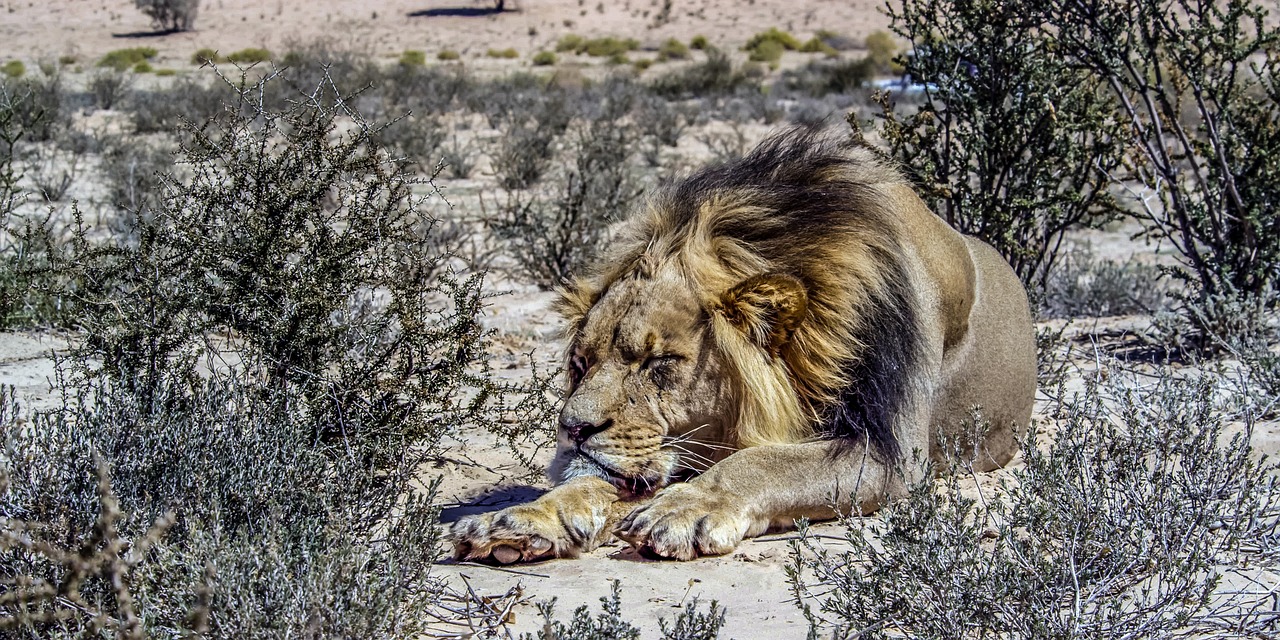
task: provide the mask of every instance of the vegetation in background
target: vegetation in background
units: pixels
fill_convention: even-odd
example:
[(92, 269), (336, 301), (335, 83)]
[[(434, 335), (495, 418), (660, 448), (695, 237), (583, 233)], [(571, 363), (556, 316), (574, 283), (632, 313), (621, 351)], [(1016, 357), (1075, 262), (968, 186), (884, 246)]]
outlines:
[(159, 31), (168, 32), (176, 32), (187, 31), (193, 28), (199, 9), (199, 0), (135, 0), (136, 7), (152, 19), (153, 24)]
[(557, 57), (555, 53), (550, 51), (539, 51), (532, 57), (531, 62), (534, 66), (550, 66), (556, 64), (557, 61)]
[(1128, 131), (1128, 153), (1123, 171), (1116, 171), (1116, 183), (1132, 193), (1148, 237), (1171, 244), (1183, 262), (1173, 275), (1189, 286), (1183, 313), (1207, 345), (1217, 347), (1221, 340), (1247, 339), (1263, 329), (1249, 320), (1260, 316), (1252, 307), (1273, 311), (1278, 305), (1273, 291), (1280, 269), (1280, 99), (1280, 32), (1261, 4), (1248, 0), (1211, 3), (1180, 0), (1170, 3), (1148, 0), (1051, 2), (1048, 19), (1061, 33), (1059, 51), (1092, 73)]
[(108, 67), (119, 71), (123, 71), (154, 58), (159, 53), (154, 47), (135, 47), (110, 51), (98, 61), (97, 66), (102, 67)]
[(401, 55), (398, 61), (399, 65), (414, 67), (420, 67), (426, 65), (426, 57), (425, 52), (418, 50), (406, 50)]
[(927, 204), (954, 227), (991, 243), (1009, 262), (1031, 291), (1043, 289), (1059, 255), (1064, 234), (1072, 228), (1104, 221), (1117, 210), (1110, 191), (1110, 173), (1120, 166), (1125, 134), (1096, 78), (1078, 69), (1056, 51), (1053, 33), (1038, 19), (1032, 3), (995, 1), (907, 0), (889, 11), (895, 33), (915, 44), (905, 63), (906, 74), (923, 87), (926, 99), (900, 112), (889, 99), (883, 99), (883, 134), (893, 156), (915, 175)]
[(10, 60), (0, 67), (0, 73), (1, 73), (10, 78), (20, 78), (25, 74), (26, 70), (25, 64), (19, 60)]
[(268, 50), (263, 48), (247, 48), (229, 54), (225, 57), (225, 61), (235, 64), (244, 65), (267, 62), (271, 60), (272, 56)]

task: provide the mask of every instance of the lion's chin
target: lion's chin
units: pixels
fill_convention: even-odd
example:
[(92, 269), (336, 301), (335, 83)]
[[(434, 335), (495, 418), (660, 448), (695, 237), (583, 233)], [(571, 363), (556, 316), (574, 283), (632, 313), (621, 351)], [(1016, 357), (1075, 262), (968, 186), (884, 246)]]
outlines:
[(575, 477), (591, 476), (601, 478), (617, 488), (629, 499), (650, 496), (667, 484), (666, 476), (658, 474), (625, 474), (588, 452), (580, 450), (565, 451), (558, 455), (552, 464), (552, 480), (565, 481)]

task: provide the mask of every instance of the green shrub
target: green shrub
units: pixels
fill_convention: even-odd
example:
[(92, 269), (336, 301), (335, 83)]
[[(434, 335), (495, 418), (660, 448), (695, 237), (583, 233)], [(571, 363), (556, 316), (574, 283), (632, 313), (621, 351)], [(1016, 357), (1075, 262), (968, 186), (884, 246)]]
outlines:
[(766, 42), (771, 42), (776, 44), (786, 50), (799, 50), (801, 46), (801, 42), (789, 33), (780, 30), (775, 27), (772, 27), (766, 31), (755, 34), (746, 44), (743, 48), (744, 51), (752, 51), (756, 49)]
[(557, 60), (557, 57), (555, 53), (548, 51), (540, 51), (533, 56), (532, 63), (535, 66), (550, 66), (556, 64)]
[(138, 64), (149, 60), (157, 55), (157, 49), (150, 47), (136, 47), (110, 51), (100, 59), (97, 65), (101, 67), (108, 67), (123, 71), (128, 69)]
[(151, 73), (154, 69), (148, 62), (144, 61), (140, 62), (133, 66), (132, 71), (135, 73)]
[(420, 67), (426, 65), (426, 57), (425, 52), (418, 50), (406, 50), (401, 55), (398, 62), (401, 66)]
[[(1114, 184), (1127, 191), (1138, 188), (1143, 198), (1133, 198), (1147, 237), (1171, 247), (1181, 259), (1173, 274), (1188, 286), (1181, 312), (1207, 348), (1249, 336), (1214, 335), (1221, 331), (1255, 333), (1264, 327), (1247, 327), (1235, 309), (1260, 307), (1273, 312), (1280, 303), (1274, 293), (1280, 270), (1280, 209), (1274, 205), (1280, 194), (1280, 134), (1280, 55), (1276, 55), (1280, 36), (1264, 3), (1238, 0), (1203, 6), (1181, 0), (1170, 4), (1147, 0), (1115, 6), (1091, 0), (1080, 4), (1053, 2), (1049, 28), (1065, 37), (1055, 39), (1056, 53), (1089, 70), (1113, 100), (1115, 117), (1125, 124), (1128, 171), (1118, 172)], [(1115, 19), (1095, 19), (1101, 9)]]
[(815, 36), (803, 44), (799, 50), (804, 53), (822, 53), (828, 56), (834, 56), (838, 55), (838, 51), (821, 39)]
[(711, 47), (707, 38), (702, 35), (694, 35), (690, 42), (690, 48), (696, 50), (705, 50)]
[(659, 48), (658, 57), (659, 61), (676, 60), (681, 60), (689, 58), (689, 48), (678, 40), (671, 38), (662, 43)]
[(216, 50), (209, 48), (200, 48), (192, 56), (191, 63), (197, 65), (202, 65), (221, 62), (222, 58), (218, 54)]
[[(1270, 549), (1273, 517), (1280, 497), (1270, 476), (1275, 464), (1260, 464), (1248, 443), (1258, 407), (1222, 411), (1214, 375), (1190, 382), (1165, 373), (1152, 381), (1148, 372), (1128, 374), (1107, 368), (1080, 393), (1051, 407), (1057, 427), (1051, 443), (1036, 443), (1034, 427), (1021, 446), (1026, 465), (998, 487), (963, 488), (973, 461), (953, 460), (943, 480), (926, 479), (872, 518), (849, 518), (844, 541), (836, 551), (808, 536), (797, 546), (788, 572), (799, 604), (813, 626), (811, 638), (829, 635), (819, 629), (832, 627), (839, 638), (864, 637), (854, 632), (873, 627), (881, 637), (966, 638), (1225, 637), (1267, 628), (1269, 604), (1234, 587), (1252, 571), (1250, 548)], [(1236, 419), (1246, 424), (1243, 434), (1228, 436), (1227, 425)]]
[(611, 36), (582, 41), (576, 49), (576, 53), (584, 53), (589, 56), (596, 57), (615, 57), (620, 55), (624, 56), (629, 52), (639, 48), (639, 42), (634, 39), (619, 39)]
[(25, 74), (26, 70), (25, 64), (19, 60), (11, 60), (0, 67), (0, 73), (3, 73), (6, 77), (13, 78), (20, 78)]
[(443, 61), (455, 61), (460, 59), (460, 55), (457, 51), (447, 49), (437, 52), (437, 59)]
[(177, 75), (177, 71), (173, 69), (169, 68), (162, 68), (154, 71), (155, 75), (159, 77), (171, 77)]
[(1027, 19), (1039, 5), (1029, 1), (906, 0), (901, 8), (889, 11), (895, 34), (915, 44), (914, 54), (906, 60), (906, 71), (915, 82), (929, 86), (929, 99), (899, 110), (883, 98), (883, 136), (895, 156), (914, 174), (930, 207), (954, 227), (991, 243), (1010, 263), (1030, 291), (1041, 291), (1061, 251), (1063, 234), (1075, 226), (1105, 222), (1118, 211), (1109, 187), (1109, 175), (1120, 167), (1125, 129), (1111, 114), (1111, 104), (1098, 80), (1080, 69), (1055, 48), (1056, 31)]
[(225, 61), (237, 64), (252, 64), (270, 61), (272, 57), (269, 51), (263, 48), (247, 48), (231, 53), (225, 57)]
[(556, 52), (577, 52), (584, 47), (585, 39), (581, 36), (574, 34), (567, 34), (558, 39), (555, 49)]
[(883, 73), (891, 70), (893, 61), (899, 52), (899, 46), (893, 35), (885, 31), (875, 31), (866, 37), (865, 44), (869, 59), (875, 64), (878, 71)]
[(78, 56), (74, 55), (63, 55), (58, 58), (59, 64), (65, 66), (76, 64), (79, 60)]
[(649, 58), (642, 58), (634, 61), (632, 65), (638, 72), (642, 72), (650, 68), (654, 62), (654, 60)]
[(621, 65), (630, 64), (630, 58), (624, 53), (616, 53), (609, 56), (605, 63), (612, 65)]
[(785, 50), (783, 45), (774, 40), (765, 40), (750, 49), (749, 60), (755, 62), (762, 62), (774, 64), (779, 62)]
[(514, 59), (519, 57), (519, 53), (513, 48), (508, 48), (506, 49), (489, 49), (486, 53), (487, 56), (491, 58)]

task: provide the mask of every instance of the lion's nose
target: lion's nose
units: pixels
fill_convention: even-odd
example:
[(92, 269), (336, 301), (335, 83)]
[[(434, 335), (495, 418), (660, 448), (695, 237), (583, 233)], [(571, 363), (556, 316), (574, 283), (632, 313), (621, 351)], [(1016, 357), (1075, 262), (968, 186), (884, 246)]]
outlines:
[(593, 435), (606, 429), (609, 425), (609, 421), (598, 424), (583, 420), (573, 416), (569, 416), (561, 415), (561, 426), (570, 440), (577, 444), (581, 444)]

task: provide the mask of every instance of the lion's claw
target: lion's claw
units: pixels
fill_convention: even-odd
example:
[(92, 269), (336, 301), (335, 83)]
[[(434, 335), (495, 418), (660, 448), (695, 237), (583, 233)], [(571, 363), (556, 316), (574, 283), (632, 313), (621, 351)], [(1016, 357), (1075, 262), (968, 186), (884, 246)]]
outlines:
[(521, 513), (518, 507), (493, 513), (465, 517), (457, 521), (451, 529), (455, 560), (492, 560), (501, 564), (539, 560), (551, 557), (572, 555), (572, 543), (564, 537), (557, 524), (549, 523), (528, 516), (537, 514)]
[(721, 555), (731, 552), (746, 535), (751, 527), (751, 521), (726, 500), (688, 483), (680, 483), (665, 488), (651, 501), (633, 511), (619, 522), (613, 533), (642, 551), (666, 558), (690, 560), (701, 555)]

